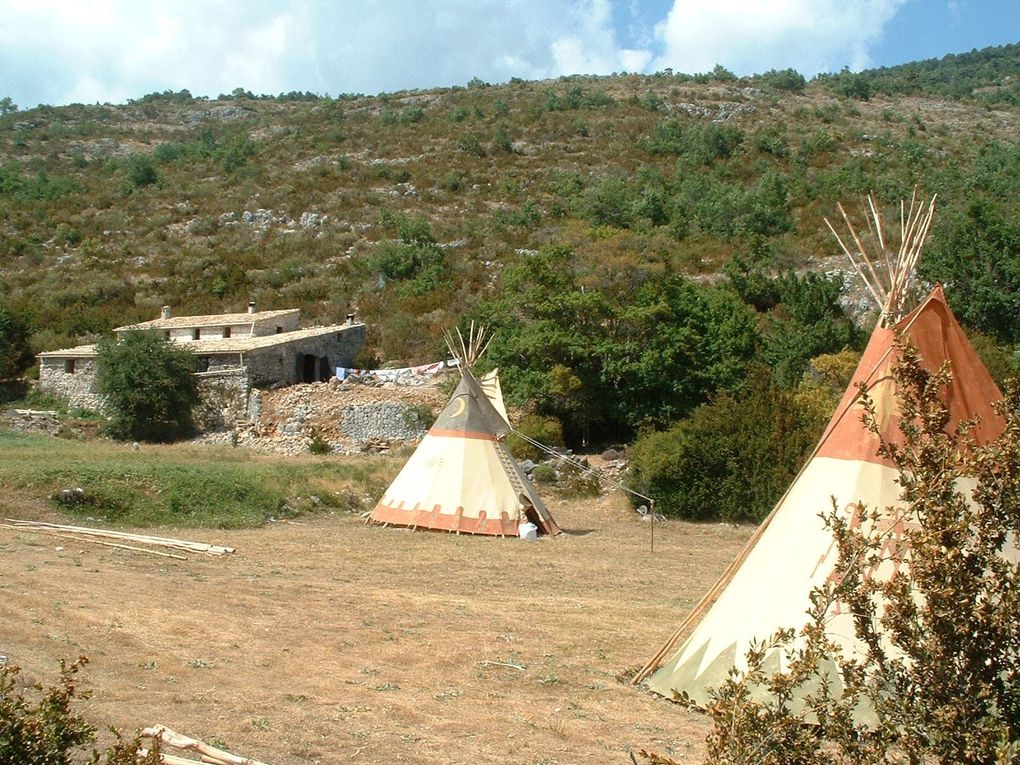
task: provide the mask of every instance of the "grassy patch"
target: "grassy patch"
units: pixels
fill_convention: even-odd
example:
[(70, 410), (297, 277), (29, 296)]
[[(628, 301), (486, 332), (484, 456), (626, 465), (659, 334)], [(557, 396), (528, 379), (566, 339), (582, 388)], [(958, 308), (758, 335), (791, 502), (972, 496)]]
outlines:
[(367, 497), (374, 496), (385, 484), (383, 460), (275, 460), (236, 450), (183, 447), (145, 447), (141, 449), (110, 443), (83, 443), (56, 438), (0, 431), (0, 490), (47, 500), (74, 517), (97, 519), (117, 526), (176, 526), (236, 528), (261, 526), (267, 519), (323, 509), (361, 511)]

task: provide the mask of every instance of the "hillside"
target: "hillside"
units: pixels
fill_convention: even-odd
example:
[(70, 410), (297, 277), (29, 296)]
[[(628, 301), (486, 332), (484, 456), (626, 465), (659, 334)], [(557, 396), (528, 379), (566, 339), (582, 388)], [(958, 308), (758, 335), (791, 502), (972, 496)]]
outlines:
[[(371, 327), (365, 363), (430, 361), (442, 353), (441, 331), (468, 316), (488, 318), (512, 336), (492, 353), (504, 365), (521, 353), (516, 334), (537, 316), (554, 319), (568, 338), (586, 337), (586, 327), (618, 327), (634, 319), (631, 341), (671, 322), (651, 309), (665, 301), (658, 286), (783, 272), (843, 268), (821, 218), (871, 189), (890, 205), (916, 187), (939, 196), (942, 212), (933, 233), (928, 277), (960, 282), (957, 301), (993, 290), (998, 301), (961, 312), (968, 323), (1006, 346), (1020, 339), (1011, 297), (1020, 252), (1013, 220), (1020, 193), (1020, 45), (869, 72), (820, 77), (810, 82), (788, 70), (739, 80), (720, 68), (707, 75), (623, 75), (490, 85), (476, 80), (458, 88), (330, 98), (298, 93), (259, 98), (241, 89), (213, 101), (178, 93), (149, 94), (125, 105), (44, 107), (0, 116), (0, 304), (24, 332), (32, 352), (76, 343), (128, 322), (152, 318), (164, 303), (181, 313), (239, 310), (252, 298), (263, 308), (300, 307), (308, 323), (334, 321), (353, 310)], [(605, 364), (582, 370), (578, 357), (625, 355), (623, 334), (573, 351), (540, 326), (529, 340), (536, 356), (507, 387), (512, 400), (533, 399), (578, 428), (593, 418), (553, 405), (555, 383), (534, 377), (560, 365), (585, 385), (596, 378), (618, 390), (620, 374), (635, 379), (633, 365), (614, 377)], [(740, 370), (701, 381), (679, 406), (607, 417), (605, 431), (631, 433), (640, 422), (669, 423), (717, 390), (744, 379)], [(740, 369), (768, 343), (768, 318), (787, 300), (750, 295), (745, 286), (739, 297), (758, 318)], [(956, 248), (960, 244), (998, 253), (1006, 265), (968, 274)], [(623, 314), (634, 306), (650, 311), (639, 321)], [(585, 306), (559, 304), (565, 295), (578, 295)]]

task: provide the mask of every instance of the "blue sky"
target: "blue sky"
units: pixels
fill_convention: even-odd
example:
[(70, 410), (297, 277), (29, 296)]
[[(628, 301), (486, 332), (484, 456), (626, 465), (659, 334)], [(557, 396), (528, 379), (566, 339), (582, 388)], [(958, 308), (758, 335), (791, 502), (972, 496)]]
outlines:
[(195, 95), (215, 96), (240, 86), (255, 92), (367, 93), (463, 84), (475, 76), (490, 82), (612, 72), (707, 71), (718, 63), (740, 75), (791, 67), (810, 77), (818, 72), (888, 65), (1020, 41), (1020, 0), (357, 0), (0, 0), (0, 93), (25, 109), (40, 104), (121, 102), (155, 91), (188, 89)]

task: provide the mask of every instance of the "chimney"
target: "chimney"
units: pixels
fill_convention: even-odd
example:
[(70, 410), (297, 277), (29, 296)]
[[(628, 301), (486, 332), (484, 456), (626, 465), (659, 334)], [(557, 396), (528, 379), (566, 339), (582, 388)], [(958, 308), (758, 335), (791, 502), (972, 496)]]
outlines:
[(256, 311), (256, 302), (253, 300), (248, 302), (247, 310), (248, 314), (254, 314)]
[(170, 319), (172, 314), (171, 307), (167, 305), (161, 308), (160, 318), (164, 320)]
[(347, 325), (349, 326), (353, 326), (355, 322), (355, 313), (349, 313), (346, 315), (347, 321)]

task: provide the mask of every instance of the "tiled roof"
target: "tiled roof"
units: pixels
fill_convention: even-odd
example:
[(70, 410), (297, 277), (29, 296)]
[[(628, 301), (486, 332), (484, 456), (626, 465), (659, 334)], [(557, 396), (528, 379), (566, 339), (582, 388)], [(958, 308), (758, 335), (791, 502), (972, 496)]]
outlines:
[(174, 345), (179, 345), (199, 355), (236, 352), (245, 352), (327, 334), (334, 333), (348, 329), (349, 325), (334, 325), (323, 327), (315, 327), (262, 336), (191, 341), (177, 341)]
[(36, 355), (39, 357), (94, 357), (96, 354), (95, 345), (91, 344), (64, 349), (42, 352)]
[[(173, 341), (173, 345), (181, 347), (198, 355), (211, 355), (229, 353), (241, 353), (328, 334), (340, 332), (352, 328), (346, 324), (302, 329), (270, 335), (251, 337), (190, 341)], [(95, 345), (84, 345), (72, 348), (49, 351), (36, 354), (40, 357), (91, 357), (96, 355)]]
[(172, 317), (168, 319), (156, 319), (115, 328), (115, 332), (146, 329), (177, 329), (197, 327), (249, 324), (284, 316), (299, 314), (299, 309), (282, 309), (284, 310), (263, 311), (252, 313), (233, 313), (193, 316)]

